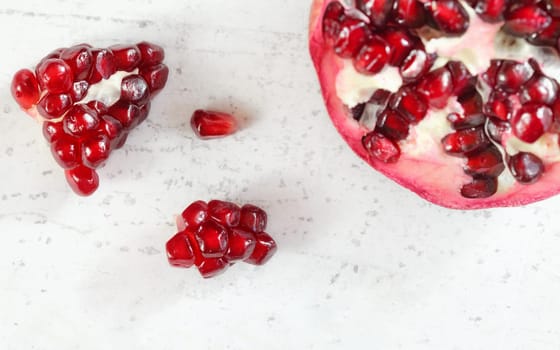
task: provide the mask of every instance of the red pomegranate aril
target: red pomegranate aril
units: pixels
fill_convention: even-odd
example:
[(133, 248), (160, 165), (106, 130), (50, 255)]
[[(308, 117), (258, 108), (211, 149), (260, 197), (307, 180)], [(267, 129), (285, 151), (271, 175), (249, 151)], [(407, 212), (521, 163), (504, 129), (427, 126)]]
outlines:
[(124, 101), (138, 105), (142, 105), (148, 101), (150, 97), (149, 87), (147, 83), (142, 76), (138, 75), (130, 75), (122, 79), (121, 86), (121, 94), (120, 99)]
[(196, 201), (191, 204), (182, 212), (181, 217), (185, 226), (197, 226), (205, 222), (208, 216), (208, 206), (206, 202), (202, 201)]
[(63, 122), (65, 132), (72, 135), (80, 137), (84, 136), (89, 133), (98, 129), (100, 120), (96, 112), (90, 108), (85, 105), (75, 105), (68, 111), (64, 117)]
[(521, 152), (509, 158), (508, 165), (510, 170), (513, 176), (519, 183), (524, 184), (531, 184), (536, 182), (543, 175), (545, 168), (543, 161), (538, 157), (531, 153)]
[(534, 104), (525, 104), (513, 117), (510, 123), (511, 123), (513, 134), (524, 142), (531, 143), (535, 142), (551, 128), (553, 120), (553, 111), (547, 106), (538, 104)]
[(82, 196), (88, 196), (94, 193), (97, 189), (99, 185), (99, 179), (98, 175), (95, 170), (82, 165), (78, 166), (78, 167), (71, 169), (65, 171), (66, 178), (68, 183), (74, 192)]
[(207, 221), (201, 224), (195, 236), (200, 248), (201, 253), (204, 258), (218, 258), (223, 256), (227, 250), (228, 244), (228, 232), (223, 226), (213, 221)]
[(82, 147), (83, 157), (83, 164), (91, 168), (97, 168), (104, 164), (109, 157), (111, 149), (110, 146), (110, 139), (105, 135), (101, 134), (92, 138), (88, 138), (83, 141)]
[(211, 278), (216, 276), (222, 273), (227, 269), (229, 265), (226, 259), (222, 258), (215, 258), (211, 259), (205, 259), (198, 267), (198, 269), (203, 278)]
[(560, 17), (560, 0), (545, 0), (546, 5), (547, 9), (552, 16), (556, 17)]
[(467, 116), (478, 115), (482, 115), (483, 111), (483, 100), (480, 94), (476, 89), (459, 96), (457, 100), (463, 109), (464, 115)]
[(166, 243), (166, 248), (168, 260), (171, 265), (184, 268), (189, 268), (193, 266), (195, 262), (194, 254), (190, 243), (188, 238), (186, 234), (182, 232), (179, 232)]
[(267, 215), (265, 211), (258, 207), (250, 204), (245, 204), (241, 209), (239, 227), (243, 228), (252, 232), (261, 232), (265, 230), (267, 225)]
[(534, 75), (534, 70), (529, 63), (521, 63), (514, 61), (507, 60), (503, 62), (500, 68), (497, 73), (496, 78), (496, 87), (500, 88), (507, 92), (513, 93), (518, 91), (524, 83), (525, 83)]
[(136, 45), (115, 45), (110, 47), (110, 49), (113, 53), (116, 67), (118, 71), (123, 71), (130, 72), (137, 68), (140, 63), (141, 59), (141, 53), (139, 49)]
[(140, 69), (139, 73), (144, 79), (148, 84), (151, 97), (153, 97), (159, 93), (167, 83), (169, 72), (169, 70), (167, 66), (163, 64), (156, 64), (158, 65), (144, 67)]
[(37, 105), (37, 110), (40, 115), (46, 119), (56, 119), (60, 117), (71, 107), (73, 102), (71, 97), (67, 94), (47, 94), (41, 98)]
[(86, 81), (80, 81), (73, 83), (72, 89), (70, 93), (72, 98), (72, 101), (75, 103), (81, 101), (87, 94), (89, 86), (89, 83)]
[(73, 73), (68, 65), (61, 59), (47, 59), (40, 64), (37, 68), (37, 79), (40, 86), (53, 94), (60, 94), (68, 92), (72, 88), (73, 78)]
[(427, 5), (427, 9), (436, 25), (436, 28), (442, 31), (448, 35), (460, 35), (466, 32), (469, 26), (469, 15), (459, 1), (455, 0), (432, 0)]
[(356, 0), (357, 8), (361, 10), (365, 15), (369, 17), (371, 21), (375, 26), (380, 27), (384, 26), (386, 23), (390, 14), (394, 4), (394, 0)]
[(453, 84), (454, 88), (454, 94), (459, 95), (466, 94), (472, 92), (476, 90), (477, 77), (471, 74), (471, 73), (463, 62), (457, 61), (449, 61), (445, 66), (451, 74)]
[(486, 147), (490, 142), (482, 127), (462, 130), (450, 134), (443, 138), (442, 143), (444, 151), (450, 155), (457, 156), (461, 156)]
[(552, 19), (548, 13), (537, 5), (530, 4), (517, 7), (505, 13), (505, 23), (502, 29), (511, 34), (517, 36), (524, 36), (539, 32), (551, 24)]
[(60, 55), (60, 59), (64, 60), (70, 67), (73, 73), (73, 81), (81, 81), (86, 80), (90, 77), (94, 63), (93, 56), (89, 45), (77, 45), (70, 48), (64, 50)]
[(138, 106), (129, 103), (125, 101), (119, 100), (109, 108), (108, 114), (112, 116), (120, 122), (125, 130), (130, 130), (136, 126), (139, 122), (140, 114), (140, 110)]
[(65, 135), (63, 128), (63, 126), (61, 122), (52, 122), (48, 121), (43, 123), (42, 132), (43, 130), (43, 135), (47, 142), (52, 143), (59, 139), (61, 137)]
[(326, 9), (323, 17), (322, 28), (323, 35), (328, 43), (330, 45), (334, 45), (335, 40), (337, 39), (341, 29), (341, 23), (344, 17), (345, 11), (344, 6), (338, 1), (333, 1), (329, 3)]
[(356, 56), (362, 47), (368, 40), (371, 34), (370, 30), (365, 22), (359, 19), (351, 17), (343, 19), (340, 32), (334, 43), (334, 50), (336, 54), (343, 58), (351, 58)]
[(492, 177), (488, 178), (483, 177), (479, 178), (476, 178), (470, 183), (464, 185), (461, 189), (461, 195), (466, 198), (473, 199), (480, 199), (492, 197), (496, 193), (498, 189), (498, 183), (497, 178)]
[(425, 51), (420, 49), (413, 49), (409, 54), (403, 62), (399, 69), (400, 74), (406, 84), (417, 80), (428, 72), (438, 56), (434, 54), (429, 54)]
[(389, 101), (390, 98), (392, 94), (390, 91), (383, 89), (376, 89), (372, 95), (367, 103), (381, 106), (385, 107)]
[(62, 168), (66, 169), (70, 169), (80, 165), (81, 161), (81, 152), (79, 142), (79, 140), (71, 136), (67, 135), (60, 135), (51, 145), (51, 149), (53, 156), (56, 161)]
[(483, 110), (484, 114), (489, 116), (495, 118), (505, 121), (509, 120), (512, 114), (512, 105), (508, 99), (508, 95), (501, 91), (495, 91), (490, 94), (488, 102), (484, 105)]
[(421, 43), (420, 39), (404, 29), (396, 29), (390, 28), (385, 31), (382, 35), (383, 39), (388, 43), (392, 50), (391, 57), (389, 61), (392, 66), (401, 66), (404, 60), (410, 53), (414, 49), (420, 47), (421, 49)]
[(406, 87), (401, 89), (392, 96), (390, 103), (391, 108), (398, 112), (409, 122), (413, 124), (417, 124), (426, 117), (428, 110), (428, 102), (423, 96), (415, 92), (413, 88)]
[(546, 104), (550, 105), (554, 102), (558, 94), (558, 83), (554, 80), (545, 76), (535, 76), (524, 85), (521, 89), (521, 103), (525, 103), (530, 102)]
[(254, 234), (250, 232), (246, 231), (242, 229), (234, 228), (229, 233), (228, 239), (229, 247), (225, 256), (228, 261), (243, 260), (249, 258), (254, 251), (256, 244), (256, 239)]
[(26, 109), (30, 108), (37, 103), (40, 97), (39, 85), (37, 80), (34, 74), (31, 70), (27, 69), (22, 69), (15, 74), (12, 80), (11, 87), (11, 91), (12, 95), (16, 101), (22, 108)]
[(395, 0), (394, 9), (393, 19), (398, 25), (410, 28), (416, 28), (420, 27), (426, 23), (426, 12), (421, 2), (417, 0)]
[(484, 21), (494, 23), (498, 22), (503, 21), (504, 17), (504, 13), (507, 8), (508, 4), (510, 0), (478, 0), (474, 7), (475, 11)]
[(494, 145), (482, 150), (468, 156), (466, 165), (464, 169), (467, 174), (473, 176), (498, 177), (503, 172), (505, 168), (502, 155), (498, 149)]
[(107, 79), (117, 71), (116, 59), (111, 49), (98, 49), (93, 51), (95, 65), (94, 75), (93, 79), (95, 83), (103, 79)]
[(138, 124), (136, 125), (139, 125), (144, 122), (147, 118), (149, 114), (149, 112), (151, 108), (151, 103), (152, 102), (148, 101), (147, 102), (139, 107), (139, 111)]
[(250, 257), (244, 260), (246, 262), (255, 265), (262, 265), (269, 261), (272, 256), (276, 253), (277, 247), (276, 243), (266, 232), (256, 233), (256, 243), (255, 248), (253, 252)]
[(418, 84), (418, 92), (427, 98), (430, 104), (431, 105), (437, 108), (442, 108), (446, 106), (450, 97), (453, 94), (454, 88), (450, 71), (444, 67), (442, 67), (428, 73)]
[(191, 127), (198, 137), (204, 139), (211, 139), (230, 135), (234, 133), (238, 130), (238, 124), (236, 119), (232, 115), (225, 113), (215, 111), (201, 110), (196, 110), (191, 117)]
[(97, 112), (98, 115), (104, 115), (108, 113), (108, 108), (105, 104), (101, 102), (96, 100), (91, 100), (93, 101), (90, 101), (85, 105)]
[(240, 221), (240, 217), (241, 209), (234, 203), (216, 200), (211, 200), (208, 204), (208, 215), (213, 219), (219, 223), (226, 226), (230, 227), (234, 227), (238, 225)]
[(356, 70), (360, 73), (368, 75), (377, 73), (383, 69), (387, 63), (390, 53), (390, 49), (386, 42), (378, 36), (372, 36), (362, 47), (354, 59), (353, 64)]
[(450, 123), (453, 129), (458, 130), (462, 130), (482, 126), (485, 122), (487, 118), (484, 114), (472, 114), (468, 115), (456, 113), (450, 113), (447, 117), (447, 119)]
[(378, 117), (375, 130), (382, 133), (390, 138), (395, 141), (399, 141), (407, 138), (409, 131), (409, 122), (404, 119), (398, 112), (391, 110), (386, 110)]
[(388, 138), (382, 134), (374, 131), (369, 133), (363, 137), (362, 142), (363, 146), (366, 151), (368, 155), (374, 159), (390, 164), (391, 163), (396, 163), (400, 157), (401, 153), (399, 146), (392, 140)]
[(535, 45), (548, 46), (555, 47), (558, 39), (560, 36), (560, 19), (554, 17), (553, 19), (549, 26), (548, 26), (540, 32), (530, 35), (527, 41)]
[(496, 59), (492, 59), (490, 62), (490, 66), (489, 67), (481, 76), (482, 80), (486, 82), (490, 87), (495, 87), (496, 83), (496, 79), (498, 72), (501, 68), (502, 65), (504, 61)]
[(503, 136), (511, 131), (511, 127), (509, 123), (501, 120), (492, 118), (488, 118), (488, 120), (486, 128), (488, 136), (497, 143), (501, 144), (503, 140)]
[(366, 104), (365, 103), (361, 103), (351, 108), (350, 111), (351, 114), (353, 119), (357, 121), (359, 121), (362, 119), (366, 106)]
[(143, 41), (137, 44), (138, 49), (140, 50), (141, 56), (140, 66), (153, 66), (162, 63), (165, 57), (165, 53), (162, 47), (155, 44)]

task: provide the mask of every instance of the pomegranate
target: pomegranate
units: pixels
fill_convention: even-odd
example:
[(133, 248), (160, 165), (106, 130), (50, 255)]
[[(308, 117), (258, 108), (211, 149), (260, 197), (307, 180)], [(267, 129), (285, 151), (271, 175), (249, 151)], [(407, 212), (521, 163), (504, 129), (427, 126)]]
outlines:
[(166, 245), (167, 254), (170, 265), (178, 267), (189, 268), (195, 265), (204, 278), (214, 277), (236, 262), (241, 261), (255, 265), (263, 265), (274, 255), (277, 249), (275, 241), (265, 231), (267, 223), (267, 214), (259, 207), (249, 204), (240, 207), (233, 203), (216, 200), (211, 200), (210, 202), (196, 201), (188, 206), (177, 219), (177, 225), (179, 232), (168, 241)]
[(167, 66), (163, 64), (164, 52), (162, 48), (152, 43), (142, 42), (136, 45), (117, 45), (104, 49), (94, 48), (87, 44), (82, 44), (54, 51), (41, 60), (33, 70), (23, 69), (17, 72), (13, 78), (11, 89), (13, 97), (23, 110), (43, 124), (43, 133), (57, 162), (65, 171), (67, 180), (70, 186), (77, 194), (85, 196), (93, 194), (99, 186), (99, 178), (96, 170), (104, 165), (112, 152), (124, 145), (129, 132), (147, 118), (150, 107), (150, 101), (166, 84), (169, 72)]
[(358, 0), (354, 1), (314, 0), (310, 20), (310, 52), (317, 71), (328, 112), (336, 128), (351, 148), (373, 168), (433, 203), (450, 208), (469, 209), (523, 205), (547, 198), (560, 192), (560, 100), (558, 78), (560, 71), (560, 12), (555, 2), (540, 0), (523, 1), (451, 0)]
[(204, 110), (196, 110), (191, 117), (191, 127), (197, 136), (202, 139), (210, 139), (222, 137), (230, 135), (234, 133), (238, 130), (238, 121), (230, 114), (221, 112)]

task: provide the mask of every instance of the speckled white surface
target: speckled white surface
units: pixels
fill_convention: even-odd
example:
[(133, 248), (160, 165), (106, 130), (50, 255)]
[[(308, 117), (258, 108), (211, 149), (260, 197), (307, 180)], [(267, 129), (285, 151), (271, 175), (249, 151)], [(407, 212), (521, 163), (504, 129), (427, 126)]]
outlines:
[[(307, 51), (306, 33), (308, 0), (190, 0), (84, 1), (50, 0), (2, 1), (0, 14), (0, 126), (0, 349), (353, 349), (560, 349), (560, 227), (558, 220), (560, 197), (524, 208), (461, 212), (434, 207), (370, 170), (343, 143), (328, 120)], [(101, 189), (91, 198), (78, 198), (69, 191), (42, 138), (39, 126), (17, 109), (9, 94), (9, 79), (17, 69), (34, 64), (42, 55), (57, 47), (86, 41), (99, 46), (147, 39), (165, 45), (172, 74), (167, 89), (155, 101), (149, 121), (134, 132), (123, 151), (116, 152), (101, 173)], [(174, 233), (173, 214), (195, 199), (222, 198), (261, 205), (270, 213), (270, 231), (279, 242), (279, 254), (262, 269), (240, 264), (214, 280), (202, 280), (194, 270), (171, 269), (167, 264), (162, 245)], [(234, 112), (246, 120), (246, 128), (235, 137), (208, 142), (195, 139), (187, 123), (189, 114), (198, 107), (211, 107)]]

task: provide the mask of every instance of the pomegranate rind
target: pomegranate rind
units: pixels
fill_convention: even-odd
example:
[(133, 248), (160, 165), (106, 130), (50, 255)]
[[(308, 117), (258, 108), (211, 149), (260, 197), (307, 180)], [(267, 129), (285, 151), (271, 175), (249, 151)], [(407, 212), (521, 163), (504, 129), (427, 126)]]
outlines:
[(402, 186), (414, 192), (428, 201), (440, 206), (453, 209), (479, 209), (497, 207), (511, 207), (525, 205), (546, 199), (560, 193), (560, 164), (556, 163), (547, 166), (545, 173), (538, 183), (528, 186), (517, 183), (489, 198), (483, 199), (468, 199), (461, 196), (461, 188), (466, 182), (461, 169), (451, 162), (445, 164), (415, 159), (403, 154), (396, 164), (387, 164), (370, 157), (362, 146), (361, 139), (369, 131), (347, 116), (347, 109), (337, 95), (336, 88), (336, 76), (343, 66), (343, 60), (335, 55), (332, 49), (327, 44), (323, 37), (321, 19), (326, 7), (333, 0), (314, 0), (311, 7), (309, 30), (309, 48), (312, 60), (318, 75), (323, 97), (330, 117), (335, 127), (354, 152), (372, 167)]

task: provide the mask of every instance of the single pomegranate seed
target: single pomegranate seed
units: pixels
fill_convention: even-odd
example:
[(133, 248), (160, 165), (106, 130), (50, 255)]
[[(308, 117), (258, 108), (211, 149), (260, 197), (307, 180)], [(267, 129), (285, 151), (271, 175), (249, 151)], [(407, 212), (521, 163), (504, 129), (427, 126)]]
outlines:
[(451, 113), (447, 116), (447, 120), (450, 122), (453, 129), (458, 130), (462, 130), (477, 127), (484, 125), (487, 117), (482, 114), (474, 114), (468, 115), (456, 113)]
[(84, 44), (80, 45), (77, 45), (70, 48), (66, 49), (60, 54), (60, 58), (66, 62), (69, 66), (73, 72), (73, 81), (79, 81), (86, 80), (90, 77), (92, 70), (94, 61), (93, 59), (93, 55), (89, 46)]
[(110, 107), (108, 113), (120, 122), (125, 130), (130, 130), (139, 124), (140, 114), (140, 110), (138, 106), (129, 103), (125, 101), (120, 100), (114, 104)]
[(54, 142), (64, 135), (65, 135), (63, 128), (63, 124), (60, 122), (44, 122), (43, 125), (42, 132), (43, 130), (43, 135), (47, 141), (47, 142), (52, 143)]
[(143, 41), (137, 44), (138, 49), (140, 50), (141, 56), (140, 66), (153, 66), (162, 63), (165, 57), (165, 54), (163, 48), (155, 44)]
[(513, 134), (520, 139), (528, 143), (532, 143), (539, 139), (539, 138), (551, 128), (553, 120), (553, 112), (549, 107), (537, 104), (526, 104), (512, 118), (511, 122)]
[(109, 157), (111, 149), (110, 146), (110, 139), (105, 135), (101, 134), (91, 138), (85, 139), (82, 146), (83, 158), (83, 164), (91, 168), (97, 168), (104, 164)]
[(390, 49), (387, 43), (378, 36), (372, 36), (361, 48), (353, 61), (354, 66), (357, 71), (363, 74), (373, 74), (377, 73), (383, 69), (387, 63), (390, 53)]
[(256, 265), (263, 265), (276, 253), (277, 247), (276, 243), (266, 232), (256, 233), (256, 243), (255, 248), (253, 252), (250, 257), (244, 260), (245, 262)]
[(166, 247), (167, 255), (169, 263), (173, 266), (188, 268), (192, 267), (194, 265), (195, 259), (193, 251), (191, 245), (187, 236), (182, 232), (178, 233), (167, 242)]
[(466, 32), (469, 26), (469, 15), (459, 1), (455, 0), (432, 0), (427, 6), (428, 11), (431, 15), (433, 20), (436, 24), (436, 28), (449, 35), (460, 35)]
[(116, 59), (113, 53), (110, 49), (98, 49), (93, 51), (95, 65), (95, 69), (92, 77), (90, 83), (92, 84), (98, 82), (103, 79), (107, 79), (117, 71)]
[(391, 110), (386, 110), (377, 118), (376, 128), (375, 130), (380, 132), (393, 140), (397, 141), (402, 140), (407, 138), (409, 133), (409, 124), (398, 112)]
[(442, 143), (444, 151), (450, 155), (461, 156), (486, 147), (490, 142), (482, 127), (462, 130), (450, 134), (443, 138)]
[(71, 107), (73, 102), (71, 97), (67, 94), (45, 94), (41, 99), (37, 105), (37, 110), (40, 115), (46, 119), (55, 119), (60, 117)]
[(426, 74), (430, 69), (434, 63), (437, 57), (437, 54), (429, 54), (425, 51), (420, 49), (413, 49), (409, 54), (403, 62), (399, 69), (400, 74), (406, 84), (417, 80)]
[(476, 89), (477, 77), (472, 75), (464, 63), (459, 61), (449, 61), (445, 66), (451, 74), (452, 79), (454, 88), (454, 94), (459, 95), (468, 93)]
[(425, 9), (419, 1), (415, 0), (395, 0), (394, 10), (395, 8), (394, 21), (398, 24), (410, 28), (416, 28), (420, 27), (426, 23), (426, 16)]
[(343, 58), (351, 58), (356, 56), (362, 47), (368, 40), (370, 36), (370, 31), (366, 23), (357, 18), (347, 17), (342, 22), (340, 32), (334, 44), (334, 50), (336, 54)]
[(81, 101), (87, 94), (89, 86), (89, 83), (86, 81), (80, 81), (73, 83), (73, 86), (70, 92), (71, 97), (73, 102), (75, 103)]
[(149, 114), (149, 112), (151, 108), (151, 103), (152, 102), (148, 101), (146, 103), (139, 107), (139, 110), (138, 125), (145, 121), (147, 118)]
[(461, 190), (461, 195), (466, 198), (473, 199), (479, 199), (488, 198), (492, 196), (497, 192), (498, 188), (498, 183), (497, 178), (486, 178), (476, 178), (470, 183), (463, 186)]
[(486, 128), (488, 136), (497, 143), (502, 144), (503, 139), (504, 135), (511, 132), (511, 128), (509, 123), (493, 118), (489, 118), (487, 124)]
[(350, 111), (351, 114), (353, 119), (357, 121), (359, 121), (362, 119), (366, 106), (366, 104), (365, 103), (361, 103), (351, 108)]
[(227, 260), (231, 261), (238, 260), (244, 260), (250, 257), (253, 252), (254, 252), (256, 244), (256, 239), (254, 234), (246, 231), (242, 229), (235, 228), (230, 231), (228, 238), (229, 247), (225, 256)]
[(483, 110), (484, 113), (489, 116), (495, 118), (505, 121), (509, 120), (512, 115), (514, 111), (514, 107), (512, 103), (509, 99), (509, 95), (507, 93), (497, 90), (499, 91), (493, 91), (490, 95), (487, 103), (484, 105)]
[(376, 89), (370, 98), (369, 102), (367, 103), (382, 106), (386, 106), (391, 96), (392, 95), (390, 91), (383, 89)]
[(40, 96), (39, 85), (37, 80), (33, 72), (27, 69), (22, 69), (15, 74), (12, 80), (11, 89), (12, 95), (16, 101), (21, 107), (25, 109), (29, 109), (38, 102)]
[(527, 40), (534, 45), (549, 46), (555, 47), (557, 41), (560, 36), (560, 19), (556, 18), (553, 18), (552, 22), (544, 29), (540, 32), (530, 35)]
[(503, 62), (500, 68), (497, 73), (496, 78), (496, 87), (500, 88), (507, 92), (513, 93), (518, 91), (524, 83), (525, 83), (534, 75), (534, 70), (529, 63), (521, 63), (514, 61), (507, 60)]
[(535, 76), (524, 85), (521, 89), (521, 102), (523, 103), (530, 102), (546, 104), (552, 104), (556, 99), (558, 92), (558, 83), (554, 80), (545, 76)]
[(213, 221), (208, 221), (201, 224), (199, 229), (196, 235), (196, 239), (200, 248), (203, 258), (217, 258), (221, 257), (226, 253), (228, 246), (228, 232), (223, 226)]
[(196, 235), (199, 230), (200, 226), (190, 226), (185, 228), (181, 231), (187, 238), (190, 244), (194, 257), (194, 263), (197, 267), (200, 266), (205, 259), (202, 255), (196, 236)]
[(216, 200), (211, 200), (208, 204), (208, 214), (212, 219), (225, 226), (234, 227), (238, 225), (240, 221), (240, 213), (241, 209), (234, 203)]
[(126, 135), (123, 130), (122, 124), (116, 119), (109, 115), (104, 115), (100, 117), (100, 125), (99, 130), (109, 139), (110, 143), (110, 149), (120, 148), (116, 146), (122, 145), (122, 140)]
[(468, 92), (459, 96), (457, 100), (460, 105), (462, 106), (463, 110), (465, 116), (482, 115), (483, 109), (483, 101), (482, 97), (477, 90), (472, 90)]
[(202, 201), (196, 201), (191, 204), (182, 212), (181, 217), (185, 226), (198, 226), (203, 223), (207, 219), (208, 215), (208, 206), (206, 202)]
[(150, 97), (149, 88), (147, 83), (142, 76), (138, 75), (130, 75), (122, 79), (121, 86), (121, 100), (138, 105), (142, 105), (148, 101)]
[(163, 64), (159, 64), (152, 66), (147, 66), (140, 69), (139, 73), (144, 79), (147, 82), (151, 96), (153, 97), (163, 89), (167, 82), (169, 73), (169, 70), (167, 66)]
[(40, 64), (37, 68), (37, 78), (39, 85), (51, 93), (56, 94), (62, 94), (71, 90), (73, 81), (73, 73), (70, 67), (62, 59), (47, 59)]
[(416, 124), (418, 123), (426, 117), (428, 110), (428, 102), (423, 96), (415, 92), (414, 88), (404, 87), (392, 96), (390, 103), (391, 108), (397, 111), (411, 123)]
[(232, 115), (220, 112), (201, 110), (196, 110), (191, 117), (191, 127), (198, 137), (204, 139), (208, 139), (226, 136), (235, 133), (238, 129), (238, 124), (236, 119)]
[(483, 80), (491, 87), (495, 87), (496, 83), (496, 79), (498, 72), (503, 64), (504, 60), (500, 60), (495, 59), (491, 60), (489, 68), (481, 75), (482, 79)]
[(374, 158), (385, 163), (396, 163), (400, 157), (401, 152), (399, 147), (396, 143), (385, 136), (375, 131), (368, 134), (362, 139), (362, 143), (364, 148), (369, 155)]
[(510, 34), (517, 36), (524, 36), (539, 32), (551, 24), (552, 19), (548, 13), (537, 5), (530, 4), (526, 5), (520, 6), (509, 11), (505, 14), (506, 21), (503, 27), (504, 30)]
[(64, 117), (63, 122), (65, 132), (72, 135), (80, 137), (85, 135), (90, 132), (94, 131), (98, 129), (100, 120), (96, 112), (90, 108), (84, 105), (75, 105), (70, 109)]
[(119, 71), (123, 71), (130, 72), (137, 68), (140, 63), (141, 59), (141, 53), (139, 49), (136, 45), (115, 45), (110, 47), (110, 50), (113, 52), (115, 60), (116, 68)]
[(504, 13), (510, 0), (478, 0), (474, 8), (476, 13), (481, 17), (484, 21), (494, 23), (498, 22), (503, 21), (504, 17)]
[(560, 0), (545, 0), (546, 5), (547, 9), (552, 16), (556, 17), (560, 17)]
[(404, 60), (410, 53), (413, 49), (418, 48), (422, 48), (420, 39), (409, 32), (403, 29), (402, 30), (396, 29), (387, 29), (382, 35), (383, 39), (388, 43), (392, 50), (391, 57), (389, 61), (391, 65), (396, 66), (401, 66)]
[(356, 2), (357, 6), (362, 12), (368, 16), (373, 24), (378, 27), (382, 27), (386, 24), (388, 17), (390, 13), (393, 8), (394, 0), (357, 0)]
[(250, 204), (245, 204), (241, 209), (239, 226), (244, 229), (248, 230), (252, 232), (261, 232), (266, 229), (267, 221), (267, 215), (265, 211), (258, 207)]
[(505, 169), (502, 155), (498, 149), (494, 146), (491, 146), (468, 156), (467, 163), (464, 169), (467, 174), (473, 176), (498, 177)]
[(79, 140), (71, 136), (67, 135), (60, 135), (51, 145), (51, 151), (55, 160), (62, 168), (66, 169), (70, 169), (80, 165), (81, 161), (81, 152), (79, 142)]
[(442, 108), (446, 106), (454, 90), (454, 88), (450, 71), (444, 67), (441, 67), (427, 74), (421, 81), (418, 86), (418, 92), (426, 97), (431, 105), (437, 108)]
[(543, 161), (538, 157), (531, 153), (521, 152), (509, 158), (508, 162), (509, 168), (511, 172), (514, 177), (519, 183), (526, 184), (531, 184), (536, 182), (543, 175), (545, 168)]
[(108, 113), (108, 108), (105, 104), (101, 102), (96, 100), (92, 100), (86, 104), (88, 107), (92, 109), (98, 113), (98, 115), (104, 115)]
[(342, 4), (338, 1), (331, 1), (325, 10), (322, 25), (323, 36), (324, 36), (326, 41), (329, 45), (333, 45), (338, 37), (341, 29), (341, 24), (345, 14), (345, 10)]
[(71, 169), (65, 171), (66, 178), (68, 183), (74, 192), (80, 195), (84, 196), (88, 196), (94, 193), (97, 189), (99, 185), (99, 178), (95, 170), (89, 168), (85, 166), (78, 166), (78, 167)]
[(214, 258), (212, 259), (205, 259), (198, 267), (198, 269), (203, 278), (211, 278), (216, 276), (224, 272), (229, 266), (227, 260), (223, 258)]

